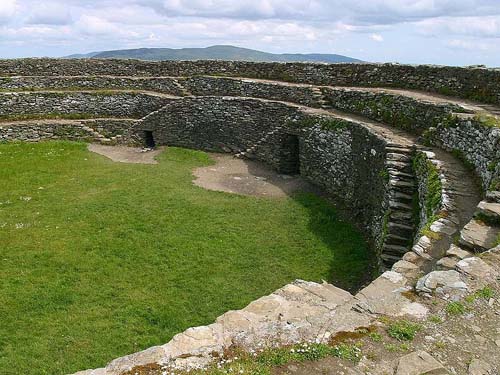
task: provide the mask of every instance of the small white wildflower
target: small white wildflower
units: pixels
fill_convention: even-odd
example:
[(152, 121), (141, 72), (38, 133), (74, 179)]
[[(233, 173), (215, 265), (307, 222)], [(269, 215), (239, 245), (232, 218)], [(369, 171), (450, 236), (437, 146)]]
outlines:
[(33, 198), (28, 196), (27, 196), (24, 196), (20, 197), (20, 200), (27, 201), (29, 201)]
[(15, 226), (16, 229), (20, 229), (24, 228), (25, 225), (22, 223), (16, 223)]

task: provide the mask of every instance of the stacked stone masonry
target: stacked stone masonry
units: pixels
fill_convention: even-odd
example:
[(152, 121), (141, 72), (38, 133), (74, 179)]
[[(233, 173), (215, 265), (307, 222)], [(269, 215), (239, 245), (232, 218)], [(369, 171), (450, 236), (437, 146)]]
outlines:
[[(414, 288), (421, 293), (435, 293), (444, 298), (458, 298), (472, 288), (468, 278), (477, 276), (478, 268), (487, 267), (473, 253), (491, 250), (500, 236), (500, 136), (499, 109), (486, 103), (500, 104), (500, 71), (495, 69), (363, 64), (292, 64), (207, 61), (185, 62), (147, 62), (128, 60), (69, 60), (27, 59), (23, 60), (0, 60), (0, 141), (59, 139), (94, 141), (110, 144), (143, 144), (146, 131), (152, 133), (157, 144), (231, 153), (238, 157), (257, 159), (284, 173), (298, 173), (321, 188), (344, 208), (350, 208), (352, 222), (362, 229), (377, 255), (382, 269), (390, 269), (354, 296), (333, 286), (298, 281), (254, 302), (241, 311), (226, 313), (211, 326), (193, 328), (176, 336), (170, 343), (115, 360), (105, 368), (83, 372), (87, 374), (117, 375), (138, 365), (160, 363), (177, 368), (207, 366), (214, 351), (220, 353), (232, 342), (250, 350), (263, 341), (284, 344), (314, 339), (325, 342), (336, 333), (369, 325), (378, 314), (425, 316), (425, 307), (409, 300), (402, 294)], [(440, 188), (429, 194), (430, 172), (421, 166), (430, 167)], [(478, 100), (481, 104), (428, 93), (434, 92)], [(272, 317), (280, 314), (287, 318), (279, 321)], [(480, 190), (471, 169), (479, 180)]]

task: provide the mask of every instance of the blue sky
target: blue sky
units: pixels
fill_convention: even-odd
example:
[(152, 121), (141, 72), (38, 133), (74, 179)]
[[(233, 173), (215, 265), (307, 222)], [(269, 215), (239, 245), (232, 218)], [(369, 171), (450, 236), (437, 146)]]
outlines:
[(369, 61), (458, 65), (482, 64), (500, 67), (500, 0), (87, 0), (0, 0), (0, 58), (35, 56), (63, 56), (69, 54), (103, 50), (146, 47), (203, 47), (216, 44), (230, 44), (277, 53), (286, 52), (307, 53), (311, 52), (343, 54)]

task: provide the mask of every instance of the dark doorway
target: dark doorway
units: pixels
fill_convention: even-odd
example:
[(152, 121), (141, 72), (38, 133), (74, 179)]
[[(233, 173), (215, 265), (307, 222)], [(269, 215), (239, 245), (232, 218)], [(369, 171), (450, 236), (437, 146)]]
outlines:
[(150, 148), (154, 148), (156, 145), (156, 144), (153, 133), (152, 131), (145, 130), (147, 131), (144, 131), (144, 138), (146, 147)]
[(281, 152), (280, 165), (279, 172), (283, 174), (293, 175), (300, 174), (300, 144), (298, 135), (288, 134), (284, 134), (282, 138), (281, 147)]

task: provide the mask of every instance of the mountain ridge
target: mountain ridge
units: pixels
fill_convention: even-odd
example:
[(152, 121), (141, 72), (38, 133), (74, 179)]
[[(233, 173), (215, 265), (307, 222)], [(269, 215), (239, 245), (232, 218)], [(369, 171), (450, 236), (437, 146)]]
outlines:
[(237, 47), (229, 45), (217, 45), (204, 48), (183, 48), (179, 49), (167, 48), (144, 48), (117, 50), (91, 52), (86, 54), (75, 54), (63, 57), (68, 59), (93, 58), (110, 58), (133, 59), (156, 61), (167, 60), (228, 60), (241, 61), (264, 62), (318, 62), (329, 63), (352, 62), (360, 62), (363, 61), (347, 56), (336, 54), (321, 54), (317, 53), (305, 54), (293, 53), (276, 54), (245, 48)]

